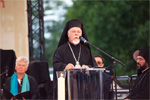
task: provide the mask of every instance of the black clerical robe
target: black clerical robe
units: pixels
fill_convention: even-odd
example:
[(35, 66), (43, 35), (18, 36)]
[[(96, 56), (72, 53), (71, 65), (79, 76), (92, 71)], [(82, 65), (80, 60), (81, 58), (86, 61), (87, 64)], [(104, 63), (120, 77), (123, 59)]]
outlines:
[(132, 89), (130, 93), (126, 98), (133, 100), (139, 100), (137, 99), (142, 100), (149, 100), (150, 98), (149, 89), (150, 91), (149, 83), (150, 85), (149, 80), (150, 82), (150, 76), (149, 78), (150, 73), (150, 69), (148, 68), (147, 70), (142, 73), (138, 76)]
[[(72, 63), (75, 67), (75, 60), (71, 51), (67, 42), (66, 43), (58, 47), (55, 52), (53, 59), (53, 64), (54, 70), (53, 77), (54, 75), (53, 81), (53, 85), (54, 89), (53, 94), (53, 98), (56, 99), (57, 97), (57, 82), (56, 71), (63, 71), (65, 68), (67, 64)], [(81, 53), (80, 57), (79, 62), (81, 66), (84, 65), (88, 65), (86, 66), (92, 67), (96, 66), (96, 63), (91, 53), (90, 49), (86, 46), (82, 44), (81, 43), (75, 46), (74, 45), (70, 43), (71, 46), (75, 55), (76, 59), (78, 59), (80, 48), (81, 45)], [(68, 98), (67, 86), (66, 84), (66, 98)], [(67, 84), (67, 81), (66, 82)]]
[[(31, 98), (27, 98), (30, 99), (40, 99), (40, 95), (39, 90), (37, 84), (37, 83), (33, 77), (28, 75), (28, 76), (30, 87)], [(11, 77), (10, 77), (6, 80), (4, 88), (8, 90), (9, 91), (10, 91), (10, 87)], [(21, 84), (20, 86), (18, 82), (18, 93), (21, 93), (21, 89), (22, 87)], [(4, 97), (2, 98), (6, 99), (10, 99), (6, 97), (4, 93)], [(22, 83), (23, 83), (23, 82), (22, 81)]]

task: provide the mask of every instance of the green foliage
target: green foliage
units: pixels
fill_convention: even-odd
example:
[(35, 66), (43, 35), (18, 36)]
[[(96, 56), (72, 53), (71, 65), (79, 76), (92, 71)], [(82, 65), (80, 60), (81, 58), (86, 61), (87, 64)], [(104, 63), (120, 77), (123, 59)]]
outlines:
[(58, 22), (60, 23), (53, 21), (53, 26), (52, 27), (48, 27), (48, 31), (52, 33), (51, 34), (50, 38), (46, 39), (48, 38), (45, 38), (45, 45), (46, 51), (45, 49), (46, 60), (47, 60), (50, 67), (52, 67), (53, 55), (57, 47), (58, 43), (59, 40), (61, 35), (63, 23)]
[[(149, 18), (149, 1), (140, 1), (118, 0), (120, 1), (112, 0), (92, 0), (94, 1), (86, 0), (77, 0), (73, 1), (73, 6), (72, 6), (68, 8), (65, 4), (64, 2), (57, 0), (59, 1), (54, 1), (51, 3), (55, 3), (56, 8), (57, 7), (62, 6), (67, 9), (67, 12), (65, 16), (65, 20), (63, 21), (56, 21), (52, 20), (49, 22), (51, 25), (47, 27), (48, 31), (50, 35), (50, 38), (45, 38), (45, 51), (46, 59), (48, 62), (50, 67), (52, 67), (52, 58), (55, 51), (57, 47), (65, 22), (71, 19), (79, 19), (84, 23), (84, 27), (87, 33), (90, 44), (91, 43), (104, 51), (122, 62), (122, 63), (126, 64), (126, 68), (121, 65), (117, 63), (116, 69), (117, 71), (117, 75), (131, 75), (136, 73), (136, 64), (131, 55), (135, 52), (134, 51), (142, 47), (147, 48), (150, 46), (149, 41), (149, 27), (150, 23)], [(113, 63), (113, 61), (108, 57), (102, 53), (96, 50), (95, 48), (91, 47), (91, 48), (93, 55), (98, 54), (102, 55), (104, 57), (105, 61), (105, 66), (107, 66)], [(52, 6), (47, 5), (44, 10), (53, 10)], [(50, 4), (51, 0), (44, 0), (46, 4)]]
[[(117, 59), (126, 64), (126, 67), (122, 67), (124, 66), (117, 64), (116, 70), (117, 68), (117, 75), (130, 75), (136, 73), (136, 64), (133, 59), (132, 55), (136, 49), (143, 48), (141, 47), (147, 48), (150, 46), (149, 41), (149, 1), (127, 1), (123, 0), (119, 1), (85, 1), (77, 0), (72, 2), (74, 3), (72, 7), (68, 8), (68, 13), (66, 13), (65, 18), (66, 21), (72, 19), (79, 19), (84, 23), (84, 27), (87, 33), (89, 41), (90, 42), (101, 49)], [(108, 57), (96, 50), (95, 48), (91, 47), (93, 55), (98, 54), (102, 55), (105, 59), (105, 66), (109, 66), (108, 65), (113, 63), (113, 61)]]
[[(57, 21), (54, 19), (50, 20), (45, 20), (45, 22), (43, 22), (48, 24), (47, 27), (44, 28), (47, 29), (47, 33), (45, 34), (49, 34), (49, 35), (48, 39), (46, 36), (45, 39), (45, 54), (46, 60), (48, 63), (50, 68), (51, 66), (52, 68), (53, 56), (55, 51), (57, 47), (61, 34), (64, 27), (64, 22), (60, 20), (58, 21)], [(44, 11), (50, 11), (53, 13), (49, 14), (51, 15), (50, 17), (54, 15), (55, 14), (54, 10), (58, 9), (60, 6), (64, 6), (62, 7), (66, 8), (66, 6), (64, 2), (63, 1), (55, 0), (57, 1), (49, 0), (44, 0)], [(50, 16), (48, 15), (44, 14), (46, 15), (43, 16)]]

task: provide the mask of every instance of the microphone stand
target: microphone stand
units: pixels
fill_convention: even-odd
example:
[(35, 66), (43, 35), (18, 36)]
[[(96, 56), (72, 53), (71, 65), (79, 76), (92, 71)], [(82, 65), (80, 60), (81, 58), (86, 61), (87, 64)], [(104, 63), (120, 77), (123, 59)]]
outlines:
[(115, 93), (116, 97), (116, 100), (117, 100), (117, 88), (116, 79), (117, 81), (116, 76), (116, 62), (124, 66), (126, 66), (126, 65), (122, 63), (122, 62), (111, 56), (102, 50), (98, 48), (92, 44), (87, 41), (83, 43), (88, 43), (89, 44), (95, 48), (99, 51), (103, 53), (107, 56), (111, 58), (113, 61), (113, 65), (115, 73), (115, 87), (116, 95)]
[(5, 72), (4, 72), (0, 74), (0, 77), (4, 75), (5, 74), (7, 73)]

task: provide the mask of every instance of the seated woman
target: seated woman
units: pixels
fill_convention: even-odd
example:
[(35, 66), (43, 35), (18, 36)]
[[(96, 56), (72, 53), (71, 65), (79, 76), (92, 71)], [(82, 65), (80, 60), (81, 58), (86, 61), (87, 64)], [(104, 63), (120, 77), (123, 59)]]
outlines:
[[(26, 98), (26, 96), (23, 96), (22, 99), (38, 99), (40, 98), (40, 96), (38, 88), (37, 83), (34, 78), (26, 74), (26, 70), (27, 72), (29, 62), (27, 58), (22, 56), (23, 57), (19, 57), (16, 59), (16, 63), (15, 68), (16, 72), (10, 77), (6, 80), (4, 88), (4, 98), (2, 99), (10, 99), (12, 100), (17, 98), (15, 96), (20, 93), (23, 93), (28, 91), (30, 92), (30, 96), (29, 96)], [(10, 92), (13, 96), (9, 97), (11, 96), (7, 96), (9, 95), (8, 92), (5, 92), (6, 90)]]

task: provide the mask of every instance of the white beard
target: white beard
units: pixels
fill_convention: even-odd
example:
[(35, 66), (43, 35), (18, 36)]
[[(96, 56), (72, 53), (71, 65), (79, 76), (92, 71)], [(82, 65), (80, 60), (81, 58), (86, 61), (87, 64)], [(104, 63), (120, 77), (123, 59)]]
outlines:
[(73, 40), (73, 42), (72, 40), (73, 44), (77, 45), (77, 43), (78, 45), (80, 41), (78, 40)]

